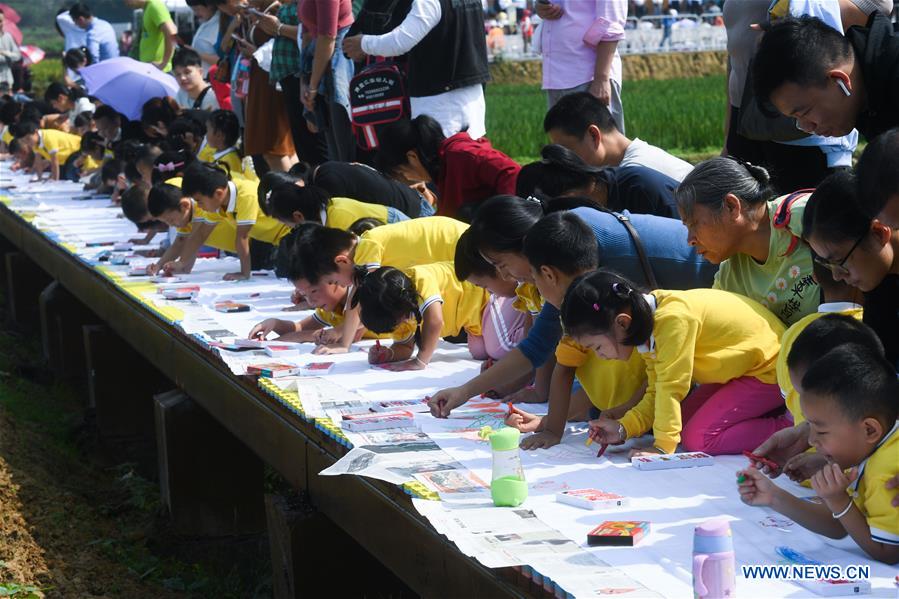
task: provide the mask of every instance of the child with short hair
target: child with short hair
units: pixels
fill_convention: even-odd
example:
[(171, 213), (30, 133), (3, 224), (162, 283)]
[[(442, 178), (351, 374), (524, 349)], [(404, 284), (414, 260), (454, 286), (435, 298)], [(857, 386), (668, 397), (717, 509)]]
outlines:
[[(517, 283), (500, 277), (495, 267), (484, 259), (473, 245), (473, 241), (470, 230), (466, 230), (457, 243), (454, 264), (455, 275), (460, 282), (468, 282), (489, 292), (491, 297), (482, 317), (482, 337), (469, 337), (468, 343), (469, 349), (474, 359), (484, 361), (485, 370), (495, 361), (501, 359), (519, 343), (526, 335), (531, 323), (530, 313), (518, 311), (514, 305)], [(519, 378), (525, 382), (520, 385), (514, 385), (514, 391), (531, 381), (533, 377), (529, 374)]]
[[(790, 425), (788, 417), (770, 415), (784, 404), (776, 383), (776, 360), (784, 327), (780, 320), (760, 304), (744, 296), (716, 289), (656, 290), (644, 295), (633, 283), (611, 271), (600, 270), (577, 278), (567, 289), (560, 309), (563, 328), (578, 344), (606, 359), (628, 360), (636, 350), (646, 365), (648, 386), (640, 402), (619, 419), (599, 419), (590, 422), (596, 442), (616, 444), (653, 430), (655, 452), (673, 453), (681, 441), (687, 450), (715, 454), (736, 454), (755, 447), (778, 430)], [(701, 385), (691, 393), (693, 381)]]
[[(298, 245), (302, 267), (310, 281), (314, 283), (323, 277), (348, 286), (353, 285), (359, 273), (356, 266), (371, 270), (383, 265), (404, 269), (423, 264), (453, 260), (457, 241), (469, 225), (448, 217), (428, 217), (399, 222), (378, 227), (357, 237), (348, 232), (329, 227), (316, 227), (308, 238)], [(360, 323), (358, 310), (346, 309), (344, 325), (333, 333), (341, 335), (338, 340), (316, 349), (322, 353), (345, 353), (351, 345)]]
[[(315, 283), (310, 282), (303, 272), (296, 251), (292, 249), (287, 274), (287, 278), (294, 284), (297, 294), (305, 299), (309, 306), (316, 310), (312, 315), (298, 322), (281, 319), (267, 319), (254, 326), (248, 335), (248, 339), (265, 338), (272, 333), (278, 334), (279, 340), (295, 342), (311, 342), (322, 344), (329, 329), (340, 326), (343, 322), (348, 292), (347, 286), (336, 282), (321, 280)], [(392, 337), (392, 333), (377, 334), (367, 330), (360, 330), (356, 339), (386, 339)], [(316, 226), (308, 223), (299, 225), (293, 233), (295, 239), (300, 239)], [(405, 336), (414, 334), (414, 326), (408, 326)]]
[[(219, 167), (197, 161), (185, 170), (181, 190), (184, 197), (192, 197), (207, 215), (207, 219), (214, 225), (225, 222), (236, 226), (235, 249), (240, 261), (240, 271), (226, 274), (223, 280), (247, 280), (253, 268), (267, 268), (272, 266), (272, 257), (280, 239), (289, 234), (290, 229), (270, 217), (259, 215), (259, 207), (257, 199), (257, 183), (239, 177), (229, 180), (228, 175)], [(167, 272), (178, 272), (184, 267), (177, 262), (170, 262), (164, 267)], [(251, 240), (256, 249), (255, 261), (251, 255)]]
[(809, 443), (831, 461), (811, 478), (812, 487), (825, 504), (821, 505), (799, 499), (776, 485), (757, 469), (751, 467), (738, 472), (740, 498), (749, 505), (768, 506), (813, 531), (831, 538), (843, 538), (848, 534), (872, 559), (889, 564), (899, 563), (899, 519), (890, 503), (894, 494), (884, 484), (899, 473), (899, 424), (896, 419), (899, 414), (899, 382), (890, 363), (869, 346), (849, 343), (833, 348), (809, 367), (801, 381), (800, 406), (810, 425)]
[(174, 261), (180, 261), (181, 272), (190, 272), (196, 259), (197, 252), (202, 245), (230, 252), (235, 252), (235, 228), (228, 222), (212, 225), (206, 215), (191, 198), (184, 197), (180, 189), (182, 179), (176, 176), (165, 183), (156, 184), (152, 188), (141, 186), (141, 192), (132, 199), (123, 196), (123, 211), (125, 211), (127, 198), (129, 204), (134, 203), (130, 220), (141, 219), (145, 221), (155, 219), (175, 230), (175, 239), (156, 263), (152, 264), (148, 267), (148, 274), (155, 274), (167, 264)]
[[(537, 433), (523, 440), (522, 447), (526, 449), (547, 448), (560, 442), (568, 419), (585, 419), (587, 411), (581, 401), (572, 401), (572, 386), (577, 382), (584, 390), (597, 416), (603, 411), (618, 408), (621, 415), (636, 404), (645, 390), (646, 368), (637, 351), (626, 361), (602, 359), (568, 335), (564, 335), (555, 350), (556, 363), (553, 369), (550, 385), (548, 415), (544, 418), (532, 416), (524, 411), (510, 417), (509, 423), (523, 431)], [(571, 283), (579, 276), (597, 269), (599, 258), (596, 237), (587, 224), (571, 211), (548, 214), (535, 224), (525, 238), (524, 253), (528, 260), (535, 285), (543, 298), (553, 306), (559, 307)]]
[(39, 179), (49, 165), (51, 180), (60, 180), (62, 173), (62, 169), (71, 155), (79, 151), (81, 143), (81, 138), (72, 134), (53, 129), (42, 129), (36, 122), (30, 121), (18, 122), (12, 129), (16, 139), (20, 139), (24, 150), (33, 151), (40, 160), (33, 167), (33, 171)]
[[(451, 261), (412, 266), (406, 273), (393, 267), (383, 266), (372, 272), (364, 272), (351, 301), (351, 307), (359, 307), (362, 324), (369, 330), (379, 334), (391, 333), (394, 343), (389, 346), (376, 346), (369, 349), (368, 362), (393, 371), (421, 370), (427, 367), (441, 337), (454, 336), (464, 330), (470, 336), (480, 336), (482, 315), (489, 301), (488, 291), (457, 279)], [(408, 326), (414, 323), (415, 327), (410, 336)], [(419, 352), (412, 357), (416, 344)]]
[[(768, 458), (781, 466), (777, 470), (753, 461), (755, 466), (774, 477), (783, 473), (796, 482), (806, 481), (825, 464), (819, 454), (806, 452), (810, 447), (808, 440), (809, 427), (801, 410), (799, 402), (802, 387), (793, 384), (802, 380), (809, 366), (834, 347), (848, 343), (868, 346), (880, 355), (884, 354), (883, 345), (872, 329), (860, 322), (861, 311), (851, 309), (843, 313), (818, 314), (814, 320), (810, 315), (786, 331), (782, 339), (782, 345), (777, 364), (778, 380), (785, 397), (787, 407), (793, 418), (794, 426), (780, 430), (753, 451), (756, 455)], [(804, 326), (795, 337), (791, 337), (794, 327)], [(823, 282), (822, 287), (827, 288), (828, 284)]]

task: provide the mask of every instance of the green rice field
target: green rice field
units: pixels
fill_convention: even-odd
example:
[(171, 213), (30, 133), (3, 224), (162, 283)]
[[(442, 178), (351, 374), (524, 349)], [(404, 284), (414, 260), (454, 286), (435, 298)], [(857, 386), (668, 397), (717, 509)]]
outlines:
[[(723, 142), (723, 126), (726, 102), (725, 75), (683, 79), (625, 81), (622, 92), (627, 136), (631, 138), (638, 137), (690, 161), (695, 162), (719, 153)], [(489, 84), (486, 91), (488, 135), (494, 146), (521, 162), (528, 162), (539, 156), (540, 147), (549, 141), (543, 131), (542, 123), (546, 108), (545, 96), (538, 85), (511, 85)]]

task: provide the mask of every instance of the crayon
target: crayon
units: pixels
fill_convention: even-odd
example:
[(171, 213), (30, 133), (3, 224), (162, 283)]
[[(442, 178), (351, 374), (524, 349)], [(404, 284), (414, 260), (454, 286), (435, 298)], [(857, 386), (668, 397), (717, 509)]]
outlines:
[(602, 457), (608, 446), (608, 444), (602, 444), (598, 452), (596, 457), (598, 458)]
[(740, 473), (737, 478), (738, 485), (746, 481), (746, 476), (742, 473)]

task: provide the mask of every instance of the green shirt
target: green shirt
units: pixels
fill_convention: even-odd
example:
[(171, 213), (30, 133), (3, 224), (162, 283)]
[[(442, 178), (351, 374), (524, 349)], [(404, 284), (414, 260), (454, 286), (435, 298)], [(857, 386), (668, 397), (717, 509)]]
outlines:
[(802, 231), (801, 226), (802, 218), (809, 194), (800, 197), (792, 204), (789, 227), (775, 228), (773, 222), (777, 209), (786, 196), (767, 202), (768, 217), (772, 222), (768, 257), (765, 263), (759, 263), (749, 255), (738, 254), (722, 262), (715, 278), (714, 287), (747, 296), (763, 304), (787, 325), (792, 325), (806, 315), (815, 313), (820, 302), (819, 286), (812, 273), (812, 260), (810, 250), (806, 244), (798, 240), (792, 252), (786, 255), (795, 236), (801, 237)]
[[(165, 55), (165, 36), (161, 28), (163, 24), (173, 21), (162, 0), (149, 0), (144, 9), (142, 17), (142, 32), (139, 47), (139, 61), (150, 63), (159, 63)], [(171, 59), (163, 70), (167, 72), (171, 70)]]

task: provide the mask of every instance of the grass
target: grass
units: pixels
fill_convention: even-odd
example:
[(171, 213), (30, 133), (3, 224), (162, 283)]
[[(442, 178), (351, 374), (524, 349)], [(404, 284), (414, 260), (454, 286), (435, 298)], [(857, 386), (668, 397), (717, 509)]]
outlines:
[[(0, 456), (15, 467), (20, 484), (37, 493), (36, 485), (41, 485), (40, 494), (72, 496), (70, 501), (30, 506), (38, 537), (46, 539), (65, 534), (70, 540), (81, 539), (79, 548), (85, 578), (107, 561), (123, 568), (130, 587), (141, 585), (146, 595), (159, 595), (154, 590), (181, 592), (198, 597), (232, 598), (264, 596), (271, 593), (271, 572), (267, 559), (254, 559), (252, 564), (241, 563), (246, 554), (260, 555), (255, 549), (234, 551), (230, 559), (194, 559), (198, 552), (181, 549), (190, 545), (167, 534), (161, 513), (159, 486), (141, 477), (129, 463), (111, 466), (97, 455), (92, 435), (84, 429), (84, 399), (71, 386), (50, 381), (42, 367), (39, 346), (34, 337), (11, 334), (0, 327), (0, 415), (15, 423), (16, 437), (31, 446), (17, 445), (22, 452)], [(0, 597), (23, 599), (42, 596), (46, 589), (9, 578), (4, 562), (0, 561)], [(109, 577), (90, 583), (115, 596), (115, 586), (126, 582), (110, 572)], [(56, 554), (62, 547), (45, 547), (48, 554)], [(179, 551), (174, 550), (173, 543), (179, 543)]]
[(50, 83), (55, 82), (61, 82), (63, 78), (63, 67), (61, 59), (49, 57), (39, 63), (30, 67), (32, 75), (32, 87), (33, 93), (36, 98), (43, 98), (43, 93)]
[[(639, 137), (688, 161), (695, 163), (719, 153), (723, 142), (723, 123), (726, 100), (724, 75), (682, 79), (625, 81), (622, 93), (625, 112), (626, 132), (629, 138)], [(539, 158), (541, 147), (549, 141), (541, 126), (546, 110), (545, 95), (538, 84), (489, 84), (486, 92), (487, 114), (487, 129), (493, 145), (523, 164)], [(58, 58), (49, 58), (32, 67), (35, 96), (41, 97), (48, 84), (62, 79), (62, 65)]]
[[(624, 81), (622, 93), (627, 137), (639, 137), (687, 160), (695, 162), (720, 152), (723, 141), (723, 123), (726, 100), (724, 75), (685, 79)], [(521, 162), (530, 162), (539, 156), (541, 147), (549, 141), (542, 128), (542, 123), (546, 110), (546, 98), (539, 85), (507, 84), (490, 84), (486, 93), (488, 134), (494, 146)]]

